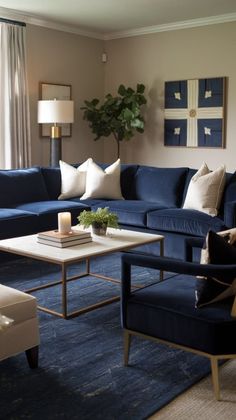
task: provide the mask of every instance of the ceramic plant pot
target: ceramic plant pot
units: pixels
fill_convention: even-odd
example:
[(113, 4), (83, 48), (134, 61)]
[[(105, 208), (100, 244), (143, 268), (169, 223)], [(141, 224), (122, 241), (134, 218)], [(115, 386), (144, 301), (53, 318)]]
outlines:
[(93, 234), (100, 236), (102, 236), (106, 235), (107, 229), (107, 224), (105, 223), (93, 222), (92, 225), (92, 230)]

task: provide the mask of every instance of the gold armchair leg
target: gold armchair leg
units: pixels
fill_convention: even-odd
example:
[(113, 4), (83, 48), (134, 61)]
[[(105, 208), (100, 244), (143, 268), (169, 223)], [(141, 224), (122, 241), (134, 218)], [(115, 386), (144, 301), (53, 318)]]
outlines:
[(218, 360), (216, 357), (211, 357), (211, 368), (212, 376), (213, 388), (215, 396), (217, 400), (220, 400), (220, 394), (219, 377)]
[(131, 335), (126, 329), (124, 332), (124, 365), (127, 366), (128, 366), (129, 354), (130, 347)]

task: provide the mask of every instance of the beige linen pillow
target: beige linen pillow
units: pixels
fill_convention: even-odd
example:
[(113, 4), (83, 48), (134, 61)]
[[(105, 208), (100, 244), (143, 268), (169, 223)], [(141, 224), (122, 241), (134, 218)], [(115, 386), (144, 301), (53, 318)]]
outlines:
[(61, 193), (58, 198), (58, 200), (62, 200), (71, 198), (76, 197), (80, 197), (85, 192), (86, 182), (86, 175), (89, 163), (92, 162), (92, 158), (88, 158), (83, 164), (76, 168), (70, 165), (63, 161), (59, 161), (61, 172)]
[(211, 172), (205, 162), (203, 164), (196, 174), (191, 179), (183, 207), (185, 209), (192, 209), (201, 211), (212, 216), (216, 216), (218, 212), (225, 183), (225, 166), (223, 165)]
[(235, 244), (236, 242), (236, 228), (232, 228), (224, 231), (217, 232), (217, 234), (221, 236), (226, 238), (227, 242), (231, 245)]
[(80, 199), (83, 200), (90, 198), (95, 198), (118, 199), (123, 199), (121, 191), (120, 182), (120, 159), (119, 159), (104, 170), (100, 167), (94, 162), (90, 162), (88, 167), (86, 181), (86, 190), (84, 194)]

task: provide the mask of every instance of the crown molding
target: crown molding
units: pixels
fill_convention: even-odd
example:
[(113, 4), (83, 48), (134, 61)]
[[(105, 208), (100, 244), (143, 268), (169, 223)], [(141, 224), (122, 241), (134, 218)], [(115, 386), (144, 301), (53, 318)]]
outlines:
[(156, 33), (161, 32), (177, 30), (192, 28), (210, 25), (217, 24), (226, 23), (236, 21), (236, 13), (231, 13), (227, 14), (209, 17), (176, 22), (166, 24), (158, 25), (128, 30), (127, 31), (113, 32), (104, 35), (104, 40), (109, 40), (130, 37)]
[(83, 30), (77, 27), (56, 22), (39, 18), (33, 15), (15, 10), (2, 7), (0, 7), (0, 14), (2, 18), (17, 20), (26, 23), (51, 29), (62, 31), (100, 40), (110, 40), (138, 36), (155, 33), (169, 31), (185, 29), (217, 24), (226, 23), (236, 21), (236, 13), (231, 13), (222, 15), (212, 16), (204, 18), (195, 19), (159, 25), (145, 27), (123, 31), (120, 31), (103, 34), (96, 32)]
[(104, 35), (99, 33), (84, 30), (74, 26), (59, 23), (48, 20), (42, 19), (32, 15), (15, 10), (6, 8), (0, 7), (0, 14), (2, 18), (10, 19), (20, 21), (25, 23), (43, 27), (47, 28), (75, 34), (91, 38), (99, 39), (104, 41)]

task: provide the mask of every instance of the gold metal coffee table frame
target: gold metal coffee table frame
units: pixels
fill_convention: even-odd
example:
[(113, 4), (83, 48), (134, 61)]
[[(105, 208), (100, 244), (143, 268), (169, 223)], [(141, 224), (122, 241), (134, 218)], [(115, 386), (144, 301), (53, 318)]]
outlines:
[[(42, 306), (38, 305), (38, 309), (47, 313), (66, 319), (70, 319), (78, 316), (93, 310), (104, 306), (109, 304), (120, 300), (120, 296), (116, 296), (84, 307), (78, 310), (69, 313), (67, 308), (68, 304), (67, 293), (67, 284), (68, 282), (80, 279), (84, 277), (90, 276), (102, 279), (113, 283), (120, 284), (120, 281), (112, 278), (94, 273), (90, 272), (90, 259), (86, 259), (86, 271), (75, 276), (67, 278), (67, 269), (70, 264), (65, 263), (61, 265), (61, 280), (54, 281), (43, 285), (24, 290), (25, 293), (31, 293), (40, 290), (55, 286), (61, 284), (62, 288), (62, 313)], [(133, 286), (135, 288), (139, 286)]]
[[(30, 235), (22, 237), (0, 240), (0, 250), (7, 252), (58, 265), (61, 267), (61, 278), (62, 279), (24, 290), (24, 292), (29, 293), (55, 286), (61, 285), (61, 307), (62, 311), (60, 312), (38, 305), (38, 309), (47, 313), (53, 315), (66, 319), (70, 319), (104, 306), (120, 300), (120, 296), (109, 298), (68, 313), (67, 283), (71, 281), (78, 280), (86, 276), (90, 276), (120, 285), (120, 280), (99, 274), (90, 271), (90, 259), (93, 257), (105, 256), (115, 252), (129, 250), (138, 246), (152, 243), (159, 242), (160, 246), (160, 255), (163, 256), (164, 250), (164, 237), (161, 235), (147, 234), (147, 233), (124, 230), (109, 229), (106, 237), (94, 237), (91, 243), (65, 248), (58, 248), (37, 243), (37, 235)], [(86, 271), (75, 276), (67, 277), (67, 268), (71, 265), (82, 261), (86, 261)], [(160, 280), (163, 280), (163, 273), (160, 271)], [(133, 285), (134, 289), (141, 287)]]

